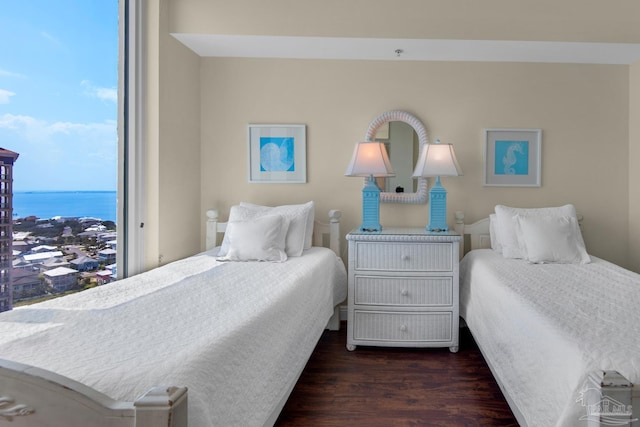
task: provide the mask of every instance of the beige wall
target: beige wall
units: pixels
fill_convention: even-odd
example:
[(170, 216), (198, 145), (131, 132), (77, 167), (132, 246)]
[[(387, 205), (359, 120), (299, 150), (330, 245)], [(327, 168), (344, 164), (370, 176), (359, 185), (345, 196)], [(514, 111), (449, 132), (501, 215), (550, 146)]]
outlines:
[(152, 24), (147, 27), (147, 43), (150, 48), (147, 53), (147, 98), (145, 158), (145, 247), (144, 252), (146, 269), (193, 254), (200, 250), (200, 225), (204, 216), (200, 209), (200, 125), (199, 70), (200, 58), (170, 35), (168, 29), (168, 0), (148, 1), (148, 18)]
[(160, 184), (159, 177), (160, 172), (159, 151), (159, 115), (160, 107), (159, 103), (160, 87), (159, 75), (160, 71), (159, 53), (162, 43), (162, 34), (165, 30), (166, 24), (166, 11), (161, 16), (161, 6), (166, 6), (166, 0), (148, 1), (145, 18), (144, 80), (145, 88), (144, 115), (142, 119), (144, 128), (144, 186), (143, 194), (144, 200), (144, 247), (143, 252), (145, 269), (149, 269), (158, 265), (159, 253), (159, 188)]
[[(225, 59), (201, 58), (202, 210), (216, 206), (225, 214), (230, 206), (243, 200), (268, 204), (296, 203), (315, 199), (319, 218), (334, 207), (343, 210), (343, 232), (359, 225), (362, 180), (343, 176), (354, 142), (362, 138), (371, 120), (386, 110), (403, 109), (415, 114), (424, 122), (431, 138), (453, 143), (464, 173), (463, 177), (442, 179), (448, 191), (448, 210), (450, 224), (455, 210), (465, 211), (469, 222), (485, 216), (499, 203), (520, 206), (545, 206), (573, 203), (584, 218), (584, 237), (591, 253), (627, 266), (628, 194), (629, 75), (627, 66), (504, 63), (387, 62), (312, 60)], [(248, 184), (246, 129), (248, 123), (299, 123), (307, 125), (307, 184)], [(539, 128), (543, 129), (542, 158), (542, 188), (482, 187), (483, 159), (483, 128)], [(381, 208), (382, 225), (427, 225), (428, 205), (383, 204)]]
[(630, 268), (640, 272), (640, 62), (630, 65), (629, 116), (629, 229), (629, 260)]
[[(344, 211), (343, 232), (359, 224), (362, 180), (343, 176), (354, 142), (362, 138), (370, 121), (383, 111), (402, 108), (422, 118), (431, 137), (454, 143), (465, 176), (442, 180), (449, 192), (449, 221), (456, 209), (466, 211), (468, 222), (487, 215), (497, 203), (524, 206), (560, 205), (571, 201), (584, 216), (584, 236), (590, 252), (629, 267), (640, 266), (640, 204), (637, 181), (640, 150), (638, 115), (640, 96), (640, 66), (497, 63), (394, 62), (199, 58), (170, 37), (171, 32), (359, 37), (407, 37), (481, 39), (640, 42), (640, 1), (620, 0), (615, 7), (596, 0), (534, 0), (514, 4), (511, 0), (407, 0), (389, 1), (346, 2), (277, 1), (266, 3), (256, 0), (232, 2), (217, 0), (147, 0), (145, 155), (146, 192), (145, 249), (147, 268), (193, 253), (203, 248), (203, 210), (218, 206), (226, 217), (227, 208), (243, 199), (266, 204), (295, 203), (312, 199), (317, 202), (316, 216), (322, 218), (331, 207)], [(308, 184), (248, 184), (247, 179), (246, 125), (250, 123), (306, 123)], [(542, 188), (482, 187), (482, 128), (541, 128), (543, 132)], [(384, 205), (381, 210), (382, 225), (426, 225), (428, 205)]]

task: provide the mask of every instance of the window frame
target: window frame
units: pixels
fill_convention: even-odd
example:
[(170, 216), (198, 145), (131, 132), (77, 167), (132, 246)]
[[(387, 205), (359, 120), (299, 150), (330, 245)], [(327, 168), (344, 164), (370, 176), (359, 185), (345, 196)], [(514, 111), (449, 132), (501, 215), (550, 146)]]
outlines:
[(118, 142), (117, 237), (118, 246), (117, 257), (117, 280), (128, 277), (144, 271), (144, 146), (145, 137), (144, 130), (144, 73), (145, 69), (144, 56), (144, 16), (146, 0), (119, 0), (119, 25)]

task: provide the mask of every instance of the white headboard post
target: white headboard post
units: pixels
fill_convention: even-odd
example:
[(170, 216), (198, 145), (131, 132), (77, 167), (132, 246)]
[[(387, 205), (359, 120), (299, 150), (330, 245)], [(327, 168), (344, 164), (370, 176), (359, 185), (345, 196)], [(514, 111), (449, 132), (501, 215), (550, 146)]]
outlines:
[(328, 247), (340, 257), (340, 219), (342, 215), (341, 210), (330, 210), (328, 215), (329, 217), (329, 224), (325, 223), (316, 219), (314, 224), (313, 239), (313, 244), (316, 246), (325, 246), (324, 238), (327, 234), (329, 239), (328, 243)]
[(330, 239), (329, 248), (335, 252), (340, 257), (340, 219), (342, 214), (340, 210), (329, 210), (330, 225)]
[(485, 248), (491, 248), (490, 231), (490, 222), (488, 217), (467, 225), (464, 224), (464, 213), (460, 211), (456, 211), (456, 218), (455, 231), (463, 237), (461, 240), (460, 256), (464, 256), (465, 253), (464, 248), (464, 238), (465, 234), (469, 234), (470, 250)]
[(208, 250), (212, 249), (216, 246), (217, 240), (217, 225), (219, 217), (218, 209), (216, 209), (206, 211), (207, 220), (206, 223), (206, 240), (205, 249)]
[(459, 244), (460, 245), (459, 250), (459, 256), (461, 259), (464, 255), (464, 246), (465, 248), (464, 242), (465, 238), (464, 231), (464, 213), (461, 211), (455, 211), (455, 222), (454, 229), (461, 237)]

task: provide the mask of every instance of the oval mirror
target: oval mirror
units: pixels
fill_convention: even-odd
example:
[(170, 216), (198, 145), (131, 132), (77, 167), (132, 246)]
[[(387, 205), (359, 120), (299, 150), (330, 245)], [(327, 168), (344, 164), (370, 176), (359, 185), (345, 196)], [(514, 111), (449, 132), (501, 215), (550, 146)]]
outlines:
[(390, 178), (381, 178), (378, 184), (382, 190), (380, 197), (380, 202), (393, 203), (418, 204), (427, 202), (427, 178), (421, 177), (416, 179), (412, 178), (413, 170), (421, 148), (428, 143), (428, 138), (426, 128), (418, 118), (408, 112), (397, 110), (393, 110), (382, 114), (372, 121), (365, 136), (366, 141), (376, 141), (384, 142), (393, 168), (397, 176)]

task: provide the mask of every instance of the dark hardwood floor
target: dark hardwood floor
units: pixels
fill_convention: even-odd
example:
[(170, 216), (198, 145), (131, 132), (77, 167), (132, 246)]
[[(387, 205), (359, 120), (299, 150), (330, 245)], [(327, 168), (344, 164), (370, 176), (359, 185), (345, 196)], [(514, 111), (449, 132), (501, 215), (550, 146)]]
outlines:
[(514, 426), (518, 425), (490, 371), (467, 329), (461, 329), (460, 351), (455, 355), (447, 349), (413, 349), (358, 347), (353, 353), (346, 350), (346, 325), (343, 321), (340, 331), (325, 331), (275, 425), (279, 427), (292, 426), (388, 427), (413, 426)]

